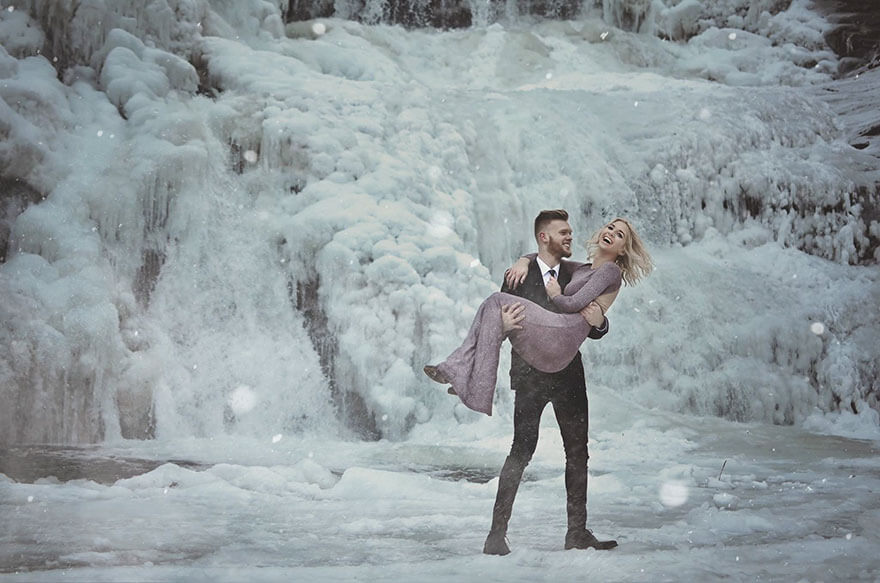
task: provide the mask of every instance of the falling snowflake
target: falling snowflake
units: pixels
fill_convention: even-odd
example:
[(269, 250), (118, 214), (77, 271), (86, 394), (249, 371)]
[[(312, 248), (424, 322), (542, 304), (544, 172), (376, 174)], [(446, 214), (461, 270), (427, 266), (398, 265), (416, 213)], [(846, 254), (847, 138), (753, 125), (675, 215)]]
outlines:
[(245, 385), (241, 385), (232, 392), (228, 400), (229, 406), (236, 415), (242, 415), (248, 412), (255, 407), (257, 400), (256, 395), (252, 389)]
[(436, 213), (431, 219), (427, 229), (428, 234), (433, 237), (442, 238), (448, 237), (454, 234), (454, 221), (451, 215), (447, 213)]
[(684, 482), (674, 480), (666, 482), (662, 485), (659, 494), (661, 503), (665, 506), (670, 507), (675, 507), (683, 505), (688, 500), (688, 488)]
[(810, 327), (811, 332), (817, 335), (822, 335), (825, 331), (825, 327), (823, 323), (819, 322), (813, 322)]

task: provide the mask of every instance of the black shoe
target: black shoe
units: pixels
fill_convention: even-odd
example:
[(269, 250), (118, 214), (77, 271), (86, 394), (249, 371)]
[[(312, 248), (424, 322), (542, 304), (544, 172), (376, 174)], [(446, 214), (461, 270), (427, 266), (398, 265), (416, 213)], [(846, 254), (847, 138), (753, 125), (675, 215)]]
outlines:
[(490, 532), (484, 544), (483, 553), (491, 555), (498, 555), (502, 556), (511, 553), (504, 534)]
[(570, 531), (566, 534), (565, 545), (565, 549), (581, 549), (594, 548), (598, 550), (609, 550), (619, 546), (616, 540), (601, 541), (596, 538), (590, 530), (586, 529)]

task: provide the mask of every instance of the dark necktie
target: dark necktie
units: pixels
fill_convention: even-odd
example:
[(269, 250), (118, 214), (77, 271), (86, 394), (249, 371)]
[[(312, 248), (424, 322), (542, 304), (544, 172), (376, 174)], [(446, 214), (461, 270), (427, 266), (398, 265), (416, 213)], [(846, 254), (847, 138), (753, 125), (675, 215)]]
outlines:
[[(556, 278), (556, 270), (551, 268), (551, 269), (548, 270), (548, 275), (552, 278)], [(546, 281), (545, 284), (545, 289), (548, 282), (549, 283), (549, 279), (547, 283)]]

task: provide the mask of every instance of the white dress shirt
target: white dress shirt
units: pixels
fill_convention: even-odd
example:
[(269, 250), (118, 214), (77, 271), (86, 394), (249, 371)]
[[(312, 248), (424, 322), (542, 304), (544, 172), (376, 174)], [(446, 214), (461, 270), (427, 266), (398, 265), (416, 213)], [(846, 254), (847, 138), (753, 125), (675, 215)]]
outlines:
[(545, 286), (549, 282), (550, 276), (549, 270), (553, 269), (556, 273), (556, 277), (558, 280), (559, 274), (560, 263), (554, 266), (548, 266), (539, 256), (536, 260), (541, 271), (543, 279)]
[[(545, 286), (546, 286), (550, 278), (550, 269), (553, 269), (557, 273), (556, 277), (558, 280), (560, 269), (560, 263), (553, 267), (548, 266), (539, 256), (536, 260), (541, 271)], [(595, 328), (599, 333), (607, 331), (608, 321), (605, 317), (601, 326)]]

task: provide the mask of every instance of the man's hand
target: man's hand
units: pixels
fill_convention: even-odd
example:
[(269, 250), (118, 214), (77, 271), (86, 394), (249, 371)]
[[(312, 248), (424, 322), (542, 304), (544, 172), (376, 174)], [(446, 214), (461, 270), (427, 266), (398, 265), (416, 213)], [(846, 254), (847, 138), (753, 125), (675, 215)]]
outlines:
[(503, 334), (506, 336), (514, 330), (520, 330), (523, 328), (519, 324), (524, 318), (524, 306), (519, 302), (503, 305), (501, 309), (502, 327)]
[(512, 290), (516, 289), (521, 284), (524, 282), (528, 274), (530, 260), (524, 257), (520, 257), (505, 273), (505, 281), (508, 288)]
[(599, 304), (594, 301), (581, 310), (580, 313), (591, 326), (596, 327), (600, 327), (604, 322), (605, 317)]

